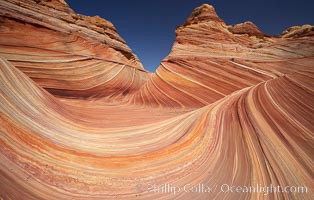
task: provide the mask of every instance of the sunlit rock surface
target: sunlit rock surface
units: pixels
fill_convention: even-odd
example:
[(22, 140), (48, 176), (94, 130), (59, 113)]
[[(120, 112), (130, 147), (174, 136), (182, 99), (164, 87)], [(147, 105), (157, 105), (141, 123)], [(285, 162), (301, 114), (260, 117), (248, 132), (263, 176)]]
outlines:
[[(110, 22), (98, 17), (89, 17), (76, 14), (62, 0), (44, 1), (29, 1), (0, 0), (0, 47), (0, 199), (165, 199), (313, 199), (314, 107), (314, 35), (311, 26), (294, 27), (282, 33), (282, 37), (271, 37), (264, 34), (252, 23), (228, 26), (216, 13), (211, 5), (203, 5), (195, 9), (184, 24), (176, 29), (177, 37), (170, 55), (165, 58), (155, 73), (151, 74), (145, 71), (140, 62), (125, 43)], [(233, 186), (307, 186), (307, 192), (223, 192), (221, 187), (226, 184)], [(200, 184), (209, 186), (213, 190), (194, 192), (191, 188)], [(152, 185), (161, 186), (168, 183), (169, 189), (152, 190)], [(180, 187), (176, 194), (169, 187)]]
[(137, 58), (131, 51), (124, 41), (117, 33), (114, 26), (110, 22), (99, 17), (89, 17), (76, 14), (68, 7), (64, 1), (55, 0), (53, 1), (42, 1), (20, 0), (18, 1), (1, 1), (0, 8), (0, 21), (1, 25), (0, 34), (0, 55), (5, 58), (35, 81), (40, 86), (46, 89), (55, 95), (73, 97), (104, 97), (120, 95), (124, 91), (130, 93), (139, 88), (148, 76)]
[(246, 21), (248, 22), (233, 25), (229, 26), (228, 29), (231, 32), (237, 34), (247, 34), (251, 36), (254, 35), (258, 37), (258, 36), (262, 37), (263, 35), (256, 25), (253, 23), (249, 21)]
[(147, 105), (156, 104), (156, 105), (176, 107), (200, 107), (214, 102), (238, 90), (258, 84), (262, 82), (282, 76), (288, 73), (292, 73), (299, 70), (313, 70), (314, 42), (314, 31), (309, 31), (305, 37), (298, 37), (291, 39), (272, 37), (262, 34), (255, 25), (249, 22), (228, 27), (217, 15), (213, 7), (208, 5), (202, 5), (194, 10), (184, 25), (178, 27), (176, 31), (176, 40), (170, 54), (162, 62), (156, 72), (134, 97), (134, 101), (139, 101)]

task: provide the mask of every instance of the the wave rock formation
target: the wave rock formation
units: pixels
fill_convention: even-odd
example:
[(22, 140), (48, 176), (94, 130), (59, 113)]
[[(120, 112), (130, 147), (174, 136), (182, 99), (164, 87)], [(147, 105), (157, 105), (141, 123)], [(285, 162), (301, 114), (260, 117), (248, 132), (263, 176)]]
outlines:
[[(176, 29), (176, 39), (171, 52), (161, 63), (155, 73), (148, 73), (110, 22), (99, 17), (89, 17), (74, 13), (63, 0), (0, 0), (0, 199), (28, 200), (37, 199), (188, 199), (314, 199), (314, 29), (311, 25), (290, 27), (279, 37), (265, 35), (251, 21), (235, 25), (227, 25), (216, 13), (212, 6), (205, 4), (195, 9), (183, 25)], [(225, 184), (232, 186), (278, 186), (282, 188), (289, 186), (303, 186), (307, 188), (307, 192), (223, 192), (221, 187)], [(182, 191), (188, 183), (190, 187), (202, 184), (211, 187), (211, 192)], [(171, 186), (182, 187), (180, 192), (174, 194)], [(159, 191), (152, 189), (152, 185), (159, 186)]]

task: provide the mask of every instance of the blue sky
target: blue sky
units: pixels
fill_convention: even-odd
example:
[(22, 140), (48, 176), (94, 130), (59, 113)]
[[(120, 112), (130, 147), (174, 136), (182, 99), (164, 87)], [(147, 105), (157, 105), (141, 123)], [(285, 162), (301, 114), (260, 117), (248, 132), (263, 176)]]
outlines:
[(160, 0), (156, 1), (144, 0), (132, 0), (128, 1), (108, 0), (94, 0), (90, 1), (82, 0), (65, 0), (75, 12), (86, 15), (93, 16), (98, 15), (112, 22), (117, 29), (118, 33), (124, 38), (131, 49), (139, 58), (148, 71), (154, 72), (162, 59), (168, 55), (170, 51), (175, 38), (174, 32), (177, 26), (182, 25), (194, 8), (205, 3), (210, 4), (214, 6), (218, 15), (228, 24), (234, 24), (246, 21), (251, 21), (257, 25), (263, 33), (274, 35), (278, 35), (287, 28), (294, 25), (314, 24), (314, 1), (306, 0), (291, 1), (285, 0), (273, 0), (255, 1), (244, 0), (232, 1), (214, 0), (210, 1), (198, 0)]

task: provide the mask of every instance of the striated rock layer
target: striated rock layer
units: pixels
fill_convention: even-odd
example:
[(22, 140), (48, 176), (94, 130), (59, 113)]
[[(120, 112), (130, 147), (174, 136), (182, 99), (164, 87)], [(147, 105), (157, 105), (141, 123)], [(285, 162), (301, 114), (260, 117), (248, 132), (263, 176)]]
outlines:
[[(98, 17), (88, 17), (75, 14), (62, 0), (30, 1), (0, 0), (0, 51), (0, 199), (83, 199), (258, 199), (313, 199), (314, 121), (314, 35), (311, 26), (293, 27), (284, 32), (281, 37), (271, 37), (264, 34), (251, 22), (231, 26), (227, 26), (210, 5), (203, 5), (195, 9), (185, 23), (176, 30), (177, 37), (170, 55), (165, 58), (155, 73), (148, 74), (117, 32), (111, 23)], [(298, 191), (283, 192), (272, 189), (247, 192), (234, 192), (236, 187), (297, 187)], [(233, 186), (233, 191), (226, 192), (226, 185)]]
[(5, 1), (0, 0), (0, 21), (1, 25), (0, 34), (0, 56), (4, 57), (15, 66), (26, 74), (42, 87), (54, 94), (61, 96), (76, 97), (102, 97), (115, 96), (124, 92), (130, 93), (139, 88), (146, 79), (148, 74), (143, 68), (137, 57), (131, 51), (122, 38), (118, 35), (114, 26), (108, 21), (97, 16), (91, 17), (75, 14), (67, 5), (64, 1), (56, 0), (50, 1), (14, 0)]
[(307, 32), (299, 37), (287, 38), (272, 37), (262, 34), (256, 26), (250, 22), (232, 26), (227, 26), (223, 20), (219, 18), (212, 6), (206, 5), (202, 5), (194, 10), (184, 25), (180, 26), (176, 29), (176, 40), (170, 54), (162, 61), (160, 66), (145, 85), (141, 88), (140, 92), (134, 94), (133, 101), (143, 103), (147, 105), (155, 104), (156, 105), (176, 107), (200, 107), (216, 101), (240, 89), (258, 84), (264, 81), (276, 78), (285, 74), (300, 70), (313, 70), (314, 42), (314, 31), (307, 28)]

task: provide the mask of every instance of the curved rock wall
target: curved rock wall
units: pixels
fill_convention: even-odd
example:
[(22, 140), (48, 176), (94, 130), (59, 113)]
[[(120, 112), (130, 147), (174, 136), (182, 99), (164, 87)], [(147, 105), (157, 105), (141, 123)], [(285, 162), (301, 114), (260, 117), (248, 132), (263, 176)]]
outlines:
[(246, 23), (233, 26), (240, 30), (232, 32), (226, 25), (223, 20), (218, 17), (213, 7), (205, 4), (195, 9), (184, 25), (180, 26), (176, 29), (176, 40), (170, 54), (161, 63), (159, 67), (146, 84), (142, 87), (140, 92), (134, 94), (132, 102), (139, 102), (148, 105), (154, 104), (154, 105), (182, 107), (200, 107), (214, 102), (236, 91), (282, 75), (302, 69), (308, 69), (313, 70), (314, 42), (313, 31), (306, 36), (290, 39), (271, 37), (258, 32), (258, 28), (253, 23)]
[[(147, 73), (134, 55), (119, 36), (111, 23), (97, 17), (88, 17), (77, 15), (61, 0), (43, 1), (17, 0), (0, 1), (0, 174), (0, 199), (28, 200), (49, 199), (188, 199), (313, 199), (314, 105), (314, 70), (313, 66), (314, 36), (312, 30), (302, 32), (289, 28), (290, 36), (283, 38), (251, 33), (253, 25), (241, 24), (232, 31), (217, 15), (211, 5), (203, 5), (195, 9), (185, 24), (176, 30), (177, 38), (170, 55), (165, 58), (155, 73)], [(272, 186), (276, 188), (301, 187), (302, 191), (270, 191)], [(255, 191), (244, 191), (245, 187), (255, 187)], [(242, 187), (238, 193), (236, 187)]]
[(62, 1), (57, 0), (53, 1), (34, 1), (30, 0), (16, 1), (1, 1), (0, 6), (0, 19), (1, 23), (0, 36), (0, 56), (4, 57), (19, 69), (25, 73), (41, 86), (56, 95), (74, 98), (89, 97), (108, 97), (115, 96), (119, 93), (126, 91), (131, 93), (140, 87), (147, 78), (148, 74), (143, 68), (136, 55), (134, 55), (123, 39), (117, 33), (114, 26), (110, 22), (99, 17), (90, 17), (76, 14)]

